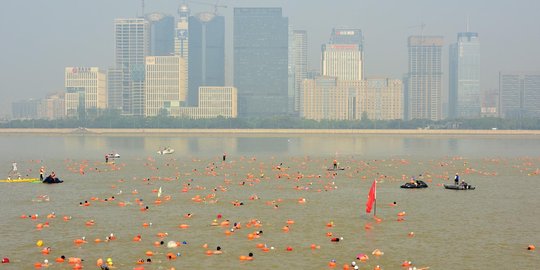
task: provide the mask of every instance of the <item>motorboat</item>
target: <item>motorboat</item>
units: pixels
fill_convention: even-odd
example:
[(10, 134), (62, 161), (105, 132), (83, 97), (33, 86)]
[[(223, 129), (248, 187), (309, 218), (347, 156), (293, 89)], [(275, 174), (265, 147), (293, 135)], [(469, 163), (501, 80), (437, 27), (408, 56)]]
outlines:
[(174, 153), (175, 150), (169, 147), (167, 147), (161, 150), (157, 151), (157, 153), (161, 155), (170, 154)]
[(475, 188), (475, 186), (473, 186), (466, 184), (462, 185), (462, 184), (457, 185), (453, 184), (444, 184), (445, 189), (462, 190), (474, 190)]
[(401, 184), (401, 188), (426, 188), (429, 186), (423, 181), (419, 180), (415, 180), (414, 183), (406, 183), (402, 185)]
[(120, 154), (116, 153), (111, 153), (107, 154), (107, 157), (111, 159), (118, 158), (120, 158)]

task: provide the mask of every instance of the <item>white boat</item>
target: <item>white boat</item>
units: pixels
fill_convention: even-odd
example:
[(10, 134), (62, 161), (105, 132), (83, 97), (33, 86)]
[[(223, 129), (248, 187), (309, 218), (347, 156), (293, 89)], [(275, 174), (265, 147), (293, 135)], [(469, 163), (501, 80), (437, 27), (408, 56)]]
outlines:
[(168, 147), (166, 148), (165, 148), (162, 150), (157, 151), (157, 153), (162, 155), (166, 154), (170, 154), (174, 153), (174, 149)]
[(118, 158), (120, 158), (120, 154), (116, 153), (111, 153), (107, 154), (107, 157), (111, 159)]

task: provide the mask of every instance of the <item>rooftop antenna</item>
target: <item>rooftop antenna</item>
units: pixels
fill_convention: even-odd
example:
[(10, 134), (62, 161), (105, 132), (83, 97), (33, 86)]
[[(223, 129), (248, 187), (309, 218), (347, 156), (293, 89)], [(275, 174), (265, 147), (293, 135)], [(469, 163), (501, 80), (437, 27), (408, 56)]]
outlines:
[(142, 13), (142, 17), (144, 17), (145, 13), (145, 1), (143, 0), (141, 0)]

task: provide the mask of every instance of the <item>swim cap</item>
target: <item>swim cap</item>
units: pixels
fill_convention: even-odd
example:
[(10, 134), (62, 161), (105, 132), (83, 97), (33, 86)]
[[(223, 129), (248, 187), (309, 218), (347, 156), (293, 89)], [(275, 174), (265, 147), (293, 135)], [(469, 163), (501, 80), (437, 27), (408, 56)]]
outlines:
[(2, 259), (2, 263), (9, 263), (10, 262), (9, 258), (6, 257)]

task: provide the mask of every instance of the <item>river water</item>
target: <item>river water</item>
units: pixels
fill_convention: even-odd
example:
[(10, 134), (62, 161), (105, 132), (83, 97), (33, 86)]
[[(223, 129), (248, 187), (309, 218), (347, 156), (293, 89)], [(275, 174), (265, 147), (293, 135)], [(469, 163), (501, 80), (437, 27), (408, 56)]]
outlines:
[[(98, 258), (111, 258), (117, 269), (132, 269), (141, 265), (146, 269), (324, 269), (334, 259), (339, 269), (355, 260), (364, 269), (372, 269), (378, 264), (383, 269), (402, 269), (402, 261), (411, 261), (414, 266), (435, 269), (538, 269), (540, 258), (539, 252), (526, 250), (528, 245), (540, 246), (540, 139), (536, 136), (353, 135), (168, 135), (135, 136), (113, 135), (0, 135), (2, 173), (7, 176), (13, 162), (17, 162), (21, 174), (36, 177), (41, 166), (45, 166), (47, 172), (54, 171), (66, 183), (55, 185), (28, 183), (1, 183), (0, 257), (10, 257), (11, 263), (1, 265), (1, 269), (33, 269), (36, 262), (51, 261), (50, 269), (72, 269), (67, 263), (57, 263), (53, 260), (61, 255), (83, 258), (85, 269), (97, 269), (95, 263)], [(377, 220), (365, 213), (366, 198), (371, 184), (377, 178)], [(469, 191), (445, 190), (441, 184), (452, 183), (455, 172), (477, 189)], [(398, 187), (413, 176), (428, 183), (429, 189), (407, 190)], [(227, 236), (231, 226), (210, 226), (214, 220), (239, 223), (243, 226)], [(104, 154), (117, 152), (122, 156), (112, 164), (104, 164)], [(327, 170), (335, 158), (344, 169), (335, 175)], [(153, 246), (156, 241), (186, 242), (175, 249), (163, 245)], [(155, 152), (167, 145), (176, 151), (170, 155), (159, 155)], [(208, 256), (205, 243), (211, 251), (220, 245), (224, 254)], [(114, 241), (95, 243), (96, 238), (104, 240), (111, 232), (118, 238)], [(251, 252), (255, 255), (253, 261), (238, 260)], [(88, 242), (77, 246), (73, 241), (84, 236)], [(176, 260), (168, 260), (165, 253), (181, 254)], [(152, 258), (152, 263), (137, 265), (136, 260)], [(370, 258), (365, 262), (355, 259), (361, 252)], [(247, 236), (261, 230), (260, 238), (250, 240)], [(262, 226), (258, 227), (248, 224), (249, 220), (258, 220)], [(161, 203), (155, 203), (160, 186), (162, 190)], [(371, 254), (375, 248), (385, 253), (378, 257)], [(40, 253), (44, 247), (51, 247), (50, 255)], [(256, 244), (274, 248), (263, 252)], [(38, 224), (48, 223), (49, 227), (37, 229)], [(38, 219), (20, 217), (38, 214)], [(180, 229), (179, 224), (187, 224), (190, 228)], [(167, 233), (166, 237), (158, 238), (157, 233)], [(37, 240), (43, 240), (42, 248), (36, 245)], [(336, 238), (344, 237), (340, 242), (331, 242)], [(56, 218), (46, 218), (54, 211)], [(142, 241), (132, 241), (139, 234)], [(86, 200), (91, 206), (80, 206)], [(95, 225), (85, 225), (92, 219)], [(153, 223), (146, 228), (142, 223)], [(191, 212), (192, 218), (183, 217)], [(151, 258), (146, 251), (155, 253)], [(228, 156), (222, 161), (223, 152)]]

